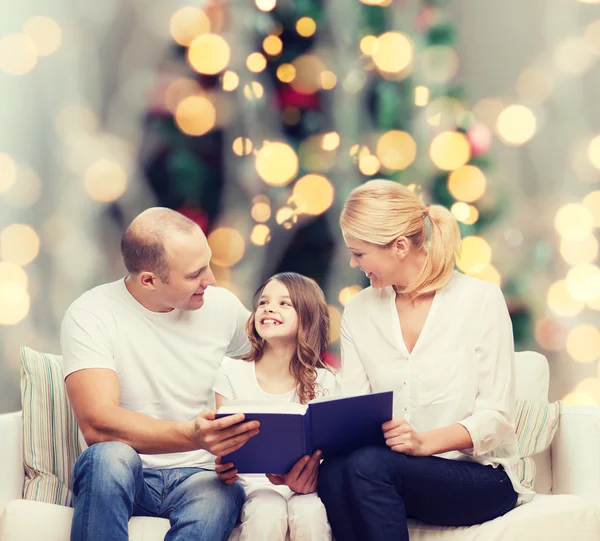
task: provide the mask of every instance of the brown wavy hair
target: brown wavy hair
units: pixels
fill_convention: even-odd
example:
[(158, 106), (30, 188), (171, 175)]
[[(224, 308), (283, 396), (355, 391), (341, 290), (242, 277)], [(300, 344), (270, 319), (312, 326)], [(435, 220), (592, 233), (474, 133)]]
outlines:
[(257, 332), (255, 326), (255, 320), (258, 302), (267, 284), (274, 280), (281, 282), (288, 290), (293, 307), (298, 315), (297, 346), (290, 362), (290, 371), (297, 383), (297, 394), (301, 403), (305, 404), (315, 398), (316, 390), (317, 368), (329, 369), (324, 360), (324, 356), (328, 349), (330, 322), (329, 312), (323, 291), (313, 280), (299, 274), (290, 272), (285, 272), (274, 275), (260, 286), (254, 296), (253, 311), (246, 324), (246, 330), (251, 343), (251, 351), (241, 358), (247, 361), (257, 362), (262, 358), (265, 348), (265, 341)]

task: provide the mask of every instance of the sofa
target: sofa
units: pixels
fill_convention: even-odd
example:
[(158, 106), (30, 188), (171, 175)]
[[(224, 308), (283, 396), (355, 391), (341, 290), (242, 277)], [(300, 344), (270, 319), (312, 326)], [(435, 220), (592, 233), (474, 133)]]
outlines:
[[(410, 521), (410, 540), (416, 541), (600, 541), (600, 408), (567, 406), (560, 404), (549, 449), (531, 456), (535, 469), (534, 487), (537, 493), (531, 502), (519, 506), (503, 516), (483, 524), (470, 527), (439, 527), (414, 521)], [(38, 501), (40, 492), (31, 490), (32, 467), (23, 467), (31, 434), (24, 434), (24, 428), (29, 426), (21, 411), (0, 416), (0, 541), (68, 541), (73, 510), (66, 505)], [(547, 359), (538, 353), (524, 352), (516, 355), (517, 398), (541, 405), (548, 404), (549, 371)], [(133, 541), (162, 541), (169, 527), (168, 520), (159, 518), (133, 517), (129, 525), (129, 538)], [(58, 392), (65, 392), (60, 373), (55, 373), (51, 382), (54, 401)], [(32, 399), (29, 395), (23, 402), (23, 411), (28, 411)], [(229, 541), (238, 539), (239, 533), (236, 529)], [(27, 389), (31, 383), (22, 383), (22, 389)]]

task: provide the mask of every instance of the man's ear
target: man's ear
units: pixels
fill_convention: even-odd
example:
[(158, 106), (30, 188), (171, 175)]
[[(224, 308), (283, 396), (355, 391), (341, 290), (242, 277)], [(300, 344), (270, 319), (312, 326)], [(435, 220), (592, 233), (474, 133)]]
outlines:
[(142, 287), (154, 290), (158, 281), (158, 277), (154, 273), (147, 271), (142, 271), (138, 276), (138, 281)]
[(399, 259), (404, 259), (408, 253), (410, 246), (410, 242), (406, 236), (400, 236), (394, 241), (393, 248), (395, 253)]

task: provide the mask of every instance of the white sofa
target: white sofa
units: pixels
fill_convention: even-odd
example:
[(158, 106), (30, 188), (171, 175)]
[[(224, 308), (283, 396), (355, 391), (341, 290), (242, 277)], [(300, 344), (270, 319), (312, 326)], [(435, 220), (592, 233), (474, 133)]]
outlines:
[[(548, 452), (535, 456), (537, 466), (536, 491), (540, 493), (532, 501), (513, 510), (504, 516), (478, 526), (459, 528), (439, 527), (411, 521), (410, 541), (600, 541), (600, 408), (563, 407), (561, 411), (559, 429)], [(72, 508), (21, 499), (24, 481), (22, 423), (21, 412), (0, 415), (0, 541), (69, 541)], [(549, 378), (547, 361), (542, 355), (528, 352), (517, 354), (517, 394), (519, 398), (534, 400), (547, 399)], [(162, 541), (169, 527), (167, 519), (135, 517), (130, 520), (130, 540), (135, 541)], [(231, 539), (238, 539), (237, 530)]]

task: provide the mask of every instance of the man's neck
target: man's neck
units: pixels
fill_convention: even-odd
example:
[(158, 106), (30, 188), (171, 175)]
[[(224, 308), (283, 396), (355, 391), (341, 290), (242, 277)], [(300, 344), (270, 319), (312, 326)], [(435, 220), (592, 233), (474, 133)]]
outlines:
[(152, 312), (163, 313), (170, 312), (174, 309), (165, 308), (164, 306), (159, 306), (150, 299), (148, 297), (144, 290), (132, 275), (128, 275), (124, 280), (125, 285), (128, 291), (134, 299), (146, 309)]

